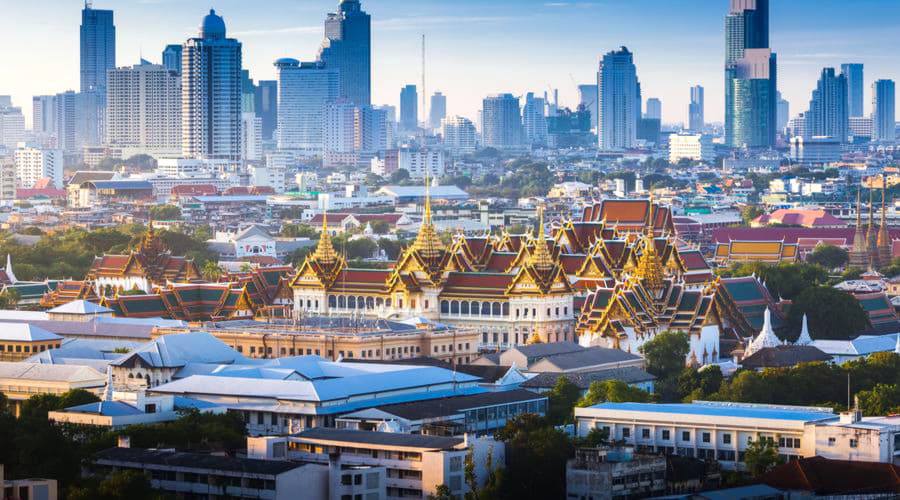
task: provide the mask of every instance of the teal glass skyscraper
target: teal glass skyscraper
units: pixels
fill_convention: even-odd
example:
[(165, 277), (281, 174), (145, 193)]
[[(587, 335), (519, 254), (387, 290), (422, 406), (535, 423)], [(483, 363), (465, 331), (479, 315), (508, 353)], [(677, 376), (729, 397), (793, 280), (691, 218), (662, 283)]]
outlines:
[(848, 105), (850, 117), (860, 117), (864, 116), (864, 99), (863, 95), (864, 83), (864, 68), (863, 64), (853, 63), (841, 64), (841, 74), (847, 79), (848, 93)]
[(338, 12), (328, 14), (325, 23), (325, 39), (319, 53), (319, 60), (325, 63), (327, 68), (338, 70), (340, 77), (340, 97), (348, 100), (357, 106), (367, 106), (371, 104), (371, 20), (369, 15), (361, 9), (360, 0), (340, 0)]
[(97, 91), (100, 95), (104, 93), (106, 86), (107, 70), (115, 68), (116, 46), (115, 48), (116, 34), (113, 11), (93, 9), (91, 3), (87, 2), (82, 12), (82, 19), (80, 29), (80, 86), (81, 92)]
[(805, 114), (806, 124), (805, 130), (807, 137), (830, 137), (847, 143), (849, 132), (848, 93), (847, 78), (842, 74), (837, 74), (834, 68), (824, 68), (816, 88), (812, 93), (809, 111)]
[(769, 11), (768, 0), (731, 0), (731, 7), (725, 23), (726, 43), (725, 82), (725, 126), (726, 144), (732, 147), (765, 148), (773, 146), (775, 141), (777, 114), (777, 70), (776, 57), (769, 47)]

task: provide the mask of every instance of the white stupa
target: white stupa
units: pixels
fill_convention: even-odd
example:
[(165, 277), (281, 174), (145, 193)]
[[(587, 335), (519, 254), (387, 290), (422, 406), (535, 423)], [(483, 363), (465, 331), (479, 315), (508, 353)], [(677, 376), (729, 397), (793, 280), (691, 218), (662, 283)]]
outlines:
[(808, 328), (807, 320), (807, 316), (805, 313), (802, 319), (802, 327), (800, 335), (794, 345), (810, 345), (813, 341), (810, 335)]
[(764, 324), (762, 329), (755, 339), (749, 344), (744, 354), (744, 359), (759, 351), (765, 348), (776, 347), (781, 344), (771, 325), (771, 312), (767, 307), (764, 314)]

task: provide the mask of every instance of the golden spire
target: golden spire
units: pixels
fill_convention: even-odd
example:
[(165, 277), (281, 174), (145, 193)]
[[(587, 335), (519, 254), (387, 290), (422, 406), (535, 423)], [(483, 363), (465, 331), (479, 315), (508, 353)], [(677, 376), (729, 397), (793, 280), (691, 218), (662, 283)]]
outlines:
[(431, 259), (438, 258), (444, 249), (443, 245), (432, 222), (430, 198), (429, 178), (426, 171), (425, 178), (425, 203), (423, 220), (418, 234), (412, 246), (412, 248), (421, 256), (427, 259)]
[(878, 237), (878, 245), (887, 244), (887, 231), (886, 208), (886, 187), (887, 181), (886, 177), (882, 174), (882, 180), (883, 184), (882, 189), (881, 212), (881, 223), (879, 232)]
[(857, 213), (856, 224), (857, 231), (860, 231), (862, 226), (861, 225), (861, 204), (860, 193), (861, 189), (857, 189), (857, 202), (856, 209)]
[(637, 277), (642, 281), (644, 288), (651, 292), (655, 297), (664, 286), (664, 274), (662, 265), (656, 251), (655, 242), (653, 235), (653, 199), (651, 194), (649, 201), (649, 220), (648, 227), (644, 235), (644, 250), (638, 262), (636, 273)]
[(545, 237), (543, 210), (543, 206), (538, 206), (539, 229), (538, 236), (535, 243), (535, 249), (528, 262), (536, 269), (542, 272), (546, 272), (552, 269), (554, 265), (553, 260), (547, 248), (547, 243)]
[(319, 242), (312, 258), (321, 264), (328, 265), (334, 263), (337, 259), (337, 254), (332, 244), (328, 230), (327, 221), (327, 209), (323, 214), (323, 222)]

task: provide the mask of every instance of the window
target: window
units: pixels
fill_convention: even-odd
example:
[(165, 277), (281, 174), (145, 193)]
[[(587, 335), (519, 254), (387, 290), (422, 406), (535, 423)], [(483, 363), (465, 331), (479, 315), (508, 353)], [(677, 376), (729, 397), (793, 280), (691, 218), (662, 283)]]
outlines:
[(730, 434), (727, 433), (722, 435), (722, 439), (724, 444), (731, 444), (731, 434)]
[(650, 437), (650, 430), (645, 428), (646, 429), (642, 429), (642, 438), (645, 439), (649, 439)]
[(663, 430), (662, 433), (662, 440), (666, 440), (666, 441), (670, 440), (670, 431), (668, 430)]
[(836, 441), (837, 440), (833, 437), (829, 437), (828, 440), (828, 445), (830, 446), (834, 446)]
[(709, 432), (703, 432), (702, 435), (702, 442), (705, 443), (709, 443), (711, 437)]
[(858, 444), (858, 441), (855, 439), (850, 439), (849, 442), (849, 446), (852, 448), (857, 448)]
[(630, 437), (630, 428), (624, 428), (623, 427), (622, 432), (623, 439), (626, 439)]
[(690, 441), (691, 439), (690, 432), (688, 431), (683, 431), (682, 434), (682, 441)]
[(260, 425), (264, 425), (265, 423), (265, 418), (264, 420), (265, 413), (263, 412), (257, 412), (257, 424)]
[(354, 485), (361, 485), (362, 483), (362, 474), (355, 474), (354, 477), (354, 482), (353, 480)]
[(349, 474), (343, 474), (341, 478), (341, 484), (344, 485), (351, 485), (352, 483), (352, 476)]

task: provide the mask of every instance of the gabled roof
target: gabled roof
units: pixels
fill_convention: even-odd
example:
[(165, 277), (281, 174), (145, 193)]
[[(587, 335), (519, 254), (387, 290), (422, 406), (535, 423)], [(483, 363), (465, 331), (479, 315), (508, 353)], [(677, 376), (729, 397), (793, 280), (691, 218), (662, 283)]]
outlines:
[(900, 466), (886, 463), (878, 463), (858, 461), (832, 460), (817, 456), (789, 461), (772, 469), (760, 478), (763, 483), (778, 489), (809, 492), (819, 496), (838, 495), (863, 496), (867, 494), (888, 493), (900, 493)]
[(744, 368), (757, 369), (766, 368), (791, 367), (801, 363), (830, 361), (833, 357), (812, 346), (786, 345), (779, 345), (779, 346), (763, 348), (744, 359), (740, 363)]
[(111, 313), (113, 310), (85, 300), (76, 300), (53, 308), (48, 311), (49, 313), (68, 314), (80, 314), (85, 315)]
[(20, 362), (0, 362), (0, 379), (11, 379), (39, 381), (48, 381), (74, 383), (97, 381), (99, 385), (104, 385), (107, 377), (102, 373), (90, 367), (74, 365), (54, 365)]
[(163, 335), (111, 363), (115, 366), (128, 366), (136, 358), (140, 359), (143, 363), (153, 367), (182, 367), (189, 363), (203, 363), (230, 364), (238, 362), (247, 362), (245, 357), (210, 334), (203, 332), (191, 332), (193, 333)]
[(0, 324), (0, 340), (18, 342), (35, 342), (61, 340), (63, 337), (52, 333), (42, 328), (26, 323), (9, 323), (5, 322)]

